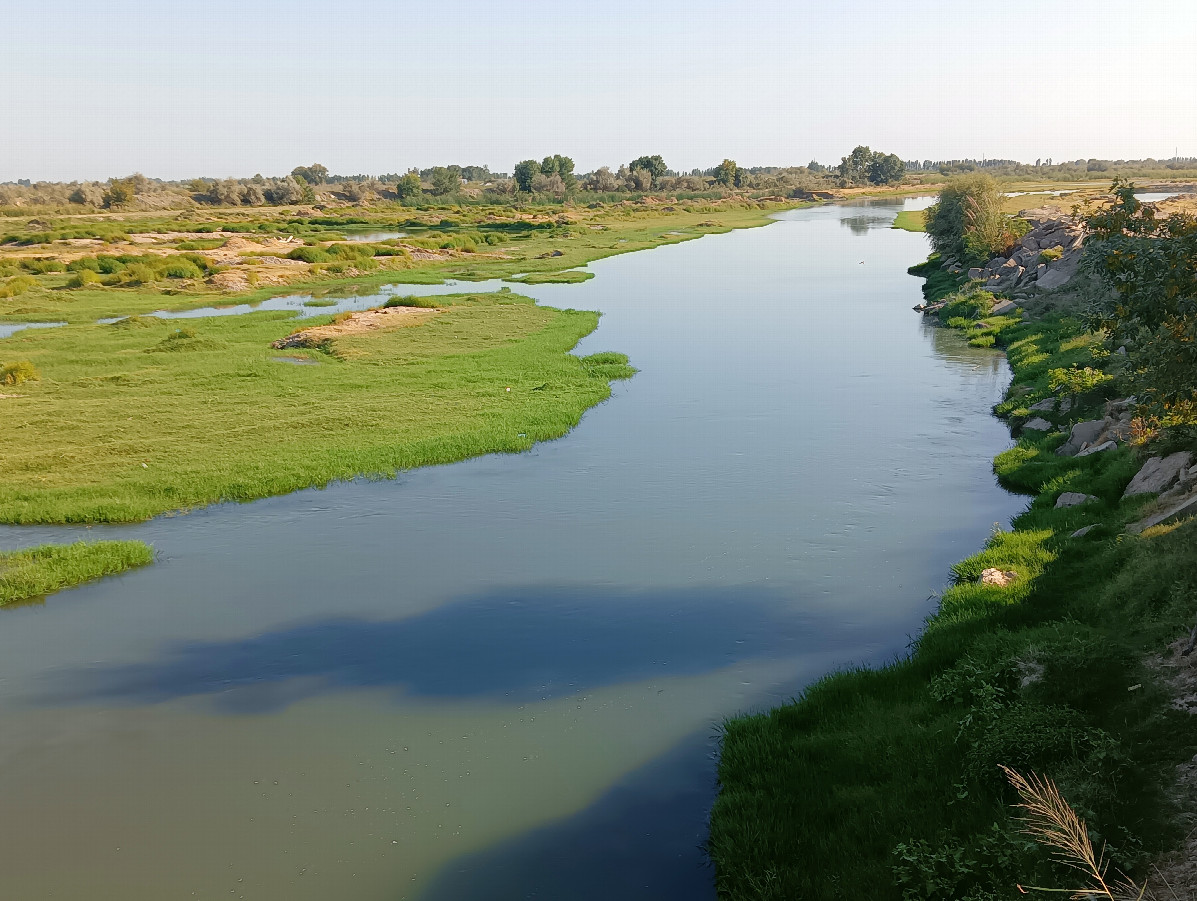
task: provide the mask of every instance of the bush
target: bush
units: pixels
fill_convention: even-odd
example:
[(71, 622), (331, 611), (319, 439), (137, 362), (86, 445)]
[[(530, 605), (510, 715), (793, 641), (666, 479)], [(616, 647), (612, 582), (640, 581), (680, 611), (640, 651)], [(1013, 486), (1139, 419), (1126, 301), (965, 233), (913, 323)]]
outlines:
[(287, 254), (288, 259), (299, 260), (308, 263), (328, 263), (332, 258), (329, 253), (323, 249), (318, 247), (302, 246), (294, 249)]
[(9, 298), (17, 296), (23, 293), (36, 285), (36, 281), (31, 277), (24, 275), (19, 275), (12, 278), (3, 285), (0, 285), (0, 298)]
[(192, 260), (180, 258), (172, 259), (168, 258), (163, 266), (159, 270), (162, 276), (169, 278), (192, 279), (199, 279), (203, 277), (203, 272)]
[(985, 174), (973, 174), (955, 178), (941, 191), (938, 201), (926, 211), (926, 230), (937, 253), (955, 258), (961, 262), (983, 262), (994, 256), (1008, 252), (1026, 230), (1028, 224), (1001, 212), (1002, 195), (993, 178)]
[(0, 384), (8, 386), (18, 385), (24, 382), (41, 378), (36, 369), (30, 361), (25, 360), (7, 364), (0, 368)]
[(383, 308), (407, 307), (422, 308), (436, 308), (438, 304), (435, 298), (411, 296), (405, 296), (391, 297), (383, 304)]
[(1039, 262), (1046, 264), (1059, 260), (1063, 254), (1063, 247), (1054, 247), (1042, 251), (1039, 256)]
[(87, 268), (83, 268), (77, 271), (76, 275), (67, 282), (67, 287), (72, 289), (85, 287), (91, 285), (99, 284), (101, 280), (97, 272)]

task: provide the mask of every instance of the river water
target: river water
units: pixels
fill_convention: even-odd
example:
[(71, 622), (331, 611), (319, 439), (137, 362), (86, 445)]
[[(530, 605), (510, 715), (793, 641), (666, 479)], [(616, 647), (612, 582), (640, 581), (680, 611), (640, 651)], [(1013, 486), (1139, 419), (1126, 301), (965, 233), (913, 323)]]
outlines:
[(142, 537), (157, 548), (155, 565), (0, 614), (0, 898), (134, 901), (243, 898), (270, 901), (523, 899), (712, 899), (712, 873), (700, 850), (714, 787), (717, 726), (725, 716), (782, 702), (834, 667), (891, 659), (918, 629), (950, 567), (1025, 504), (996, 487), (989, 459), (1009, 443), (1005, 428), (988, 414), (1009, 378), (1002, 358), (928, 326), (910, 308), (920, 300), (919, 282), (904, 271), (926, 255), (923, 236), (888, 228), (902, 201), (789, 211), (775, 224), (598, 261), (585, 284), (520, 287), (543, 302), (605, 313), (578, 351), (623, 350), (640, 370), (566, 437), (518, 455), (489, 456), (375, 483), (364, 480), (125, 527), (0, 529), (0, 547), (82, 537)]

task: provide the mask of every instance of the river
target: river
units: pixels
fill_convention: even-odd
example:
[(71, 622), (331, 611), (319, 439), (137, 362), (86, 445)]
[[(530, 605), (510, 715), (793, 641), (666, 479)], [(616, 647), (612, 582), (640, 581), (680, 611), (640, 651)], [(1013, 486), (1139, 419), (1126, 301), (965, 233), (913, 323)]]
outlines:
[(921, 283), (904, 271), (927, 254), (923, 236), (888, 228), (896, 211), (925, 201), (888, 201), (788, 211), (774, 224), (596, 261), (588, 283), (518, 287), (545, 304), (603, 311), (600, 326), (577, 351), (623, 350), (639, 370), (565, 437), (518, 455), (489, 456), (379, 482), (360, 480), (243, 505), (227, 504), (130, 527), (0, 529), (0, 548), (86, 537), (141, 537), (157, 548), (154, 566), (52, 596), (44, 603), (0, 611), (0, 897), (18, 899), (338, 901), (552, 898), (698, 901), (713, 898), (712, 873), (700, 850), (714, 787), (718, 724), (728, 715), (778, 704), (839, 665), (883, 662), (906, 648), (955, 562), (1026, 504), (997, 487), (989, 463), (1010, 437), (989, 412), (1009, 380), (1002, 356), (973, 349), (912, 313)]

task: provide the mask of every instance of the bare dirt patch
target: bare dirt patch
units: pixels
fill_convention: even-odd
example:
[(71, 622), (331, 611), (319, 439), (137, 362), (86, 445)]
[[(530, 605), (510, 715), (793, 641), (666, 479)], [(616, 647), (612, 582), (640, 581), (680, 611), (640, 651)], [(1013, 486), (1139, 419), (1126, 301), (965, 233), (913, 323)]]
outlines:
[(392, 307), (352, 313), (343, 320), (326, 325), (303, 329), (272, 343), (271, 347), (277, 349), (300, 347), (317, 347), (325, 342), (336, 338), (418, 325), (444, 312), (441, 308)]

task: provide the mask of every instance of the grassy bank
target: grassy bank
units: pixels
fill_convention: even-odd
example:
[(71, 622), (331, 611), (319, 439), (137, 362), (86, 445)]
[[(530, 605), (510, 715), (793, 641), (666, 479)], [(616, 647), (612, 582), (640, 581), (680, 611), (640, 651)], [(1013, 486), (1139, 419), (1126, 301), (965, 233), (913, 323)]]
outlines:
[(903, 210), (898, 213), (892, 227), (898, 229), (914, 232), (924, 232), (926, 219), (925, 211), (921, 210)]
[(152, 563), (153, 551), (149, 546), (137, 541), (103, 541), (92, 543), (80, 542), (68, 545), (43, 546), (18, 551), (0, 552), (0, 607), (25, 602), (108, 575)]
[[(1194, 524), (1157, 528), (1134, 538), (1123, 531), (1150, 500), (1121, 496), (1140, 464), (1129, 447), (1080, 458), (1057, 456), (1070, 421), (1100, 417), (1104, 387), (1083, 386), (1055, 431), (1028, 433), (994, 461), (1002, 484), (1033, 497), (1010, 531), (996, 530), (982, 551), (956, 565), (936, 611), (906, 657), (886, 667), (839, 672), (820, 680), (791, 705), (726, 723), (719, 773), (722, 788), (712, 813), (710, 850), (722, 899), (872, 899), (993, 901), (1023, 897), (1019, 885), (1075, 890), (1085, 884), (1082, 875), (1059, 865), (1023, 833), (1011, 805), (1018, 800), (997, 767), (1004, 765), (1052, 777), (1120, 869), (1141, 879), (1153, 858), (1179, 841), (1169, 791), (1177, 766), (1197, 750), (1194, 718), (1171, 707), (1172, 643), (1191, 626), (1197, 579)], [(1005, 347), (1015, 379), (999, 412), (1020, 424), (1068, 371), (1117, 369), (1077, 320), (1056, 316), (1032, 322), (986, 315), (993, 298), (979, 292), (957, 295), (941, 314), (944, 324), (967, 331), (973, 344)], [(1016, 575), (1008, 587), (980, 583), (982, 571), (990, 567)], [(1056, 509), (1055, 502), (1065, 490), (1094, 496), (1084, 505)], [(933, 297), (954, 288), (946, 283), (930, 292)]]
[[(40, 380), (24, 382), (4, 400), (3, 469), (0, 473), (0, 520), (14, 523), (129, 521), (224, 500), (248, 500), (362, 475), (387, 477), (402, 469), (457, 460), (482, 453), (520, 451), (572, 429), (585, 410), (609, 396), (609, 381), (632, 373), (623, 355), (602, 354), (580, 359), (568, 352), (597, 325), (597, 313), (539, 307), (526, 297), (502, 293), (439, 297), (442, 312), (420, 310), (409, 326), (332, 338), (315, 347), (278, 351), (269, 346), (297, 327), (288, 314), (270, 313), (169, 322), (152, 317), (131, 318), (111, 325), (78, 325), (21, 332), (4, 341), (4, 350), (34, 364)], [(331, 323), (328, 316), (303, 320), (305, 328)]]

